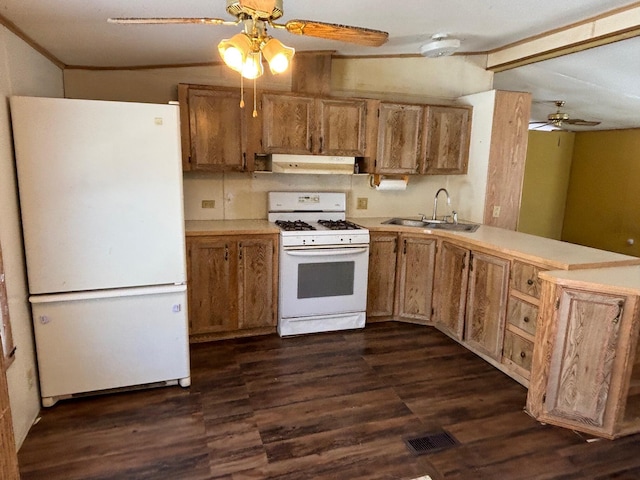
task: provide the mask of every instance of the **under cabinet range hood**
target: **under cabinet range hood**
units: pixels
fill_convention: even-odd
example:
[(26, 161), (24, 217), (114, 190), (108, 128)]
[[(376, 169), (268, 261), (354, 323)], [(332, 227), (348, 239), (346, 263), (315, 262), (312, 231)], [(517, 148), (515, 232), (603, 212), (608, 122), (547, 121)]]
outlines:
[(274, 154), (271, 157), (271, 172), (276, 173), (322, 174), (353, 174), (355, 171), (355, 157), (331, 156), (303, 155)]

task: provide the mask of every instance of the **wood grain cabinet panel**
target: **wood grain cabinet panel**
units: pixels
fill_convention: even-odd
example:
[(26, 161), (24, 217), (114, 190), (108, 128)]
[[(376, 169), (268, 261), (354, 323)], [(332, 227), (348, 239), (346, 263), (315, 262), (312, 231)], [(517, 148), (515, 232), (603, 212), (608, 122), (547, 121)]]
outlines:
[(496, 360), (501, 360), (503, 343), (506, 314), (509, 274), (509, 260), (478, 252), (472, 252), (470, 263), (469, 283), (468, 290), (464, 341), (473, 348)]
[(533, 337), (535, 334), (537, 322), (538, 307), (516, 297), (510, 296), (507, 315), (507, 324), (523, 331)]
[(248, 334), (269, 333), (275, 331), (277, 319), (277, 235), (266, 234), (264, 235), (232, 235), (193, 237), (187, 237), (187, 256), (190, 336), (192, 341), (204, 341), (219, 338), (229, 338)]
[(436, 326), (460, 341), (463, 339), (468, 278), (470, 250), (446, 241), (442, 241), (439, 246), (437, 265), (438, 276), (435, 285), (434, 313)]
[(588, 433), (611, 438), (640, 431), (640, 411), (638, 400), (640, 380), (638, 342), (638, 298), (627, 294), (603, 293), (543, 282), (542, 303), (532, 367), (532, 377), (527, 399), (527, 410), (540, 421)]
[(398, 237), (397, 233), (375, 232), (370, 232), (370, 241), (367, 298), (367, 321), (379, 321), (392, 319), (394, 312), (395, 284)]
[(420, 172), (420, 159), (421, 147), (420, 140), (422, 131), (423, 115), (423, 106), (417, 105), (387, 103), (382, 102), (379, 107), (379, 115), (377, 145), (377, 154), (374, 167), (375, 173), (386, 174), (414, 174)]
[(274, 241), (270, 238), (252, 238), (238, 241), (239, 261), (239, 308), (238, 327), (242, 329), (274, 326), (276, 320), (275, 315), (277, 302), (275, 250)]
[(319, 99), (317, 106), (319, 131), (318, 147), (318, 153), (325, 155), (344, 156), (355, 156), (360, 157), (365, 156), (366, 142), (366, 124), (367, 104), (365, 100), (351, 99)]
[(398, 289), (397, 315), (401, 318), (417, 323), (426, 324), (430, 322), (431, 316), (436, 249), (436, 239), (423, 235), (414, 235), (400, 234), (399, 239), (398, 280)]
[[(219, 172), (224, 171), (243, 171), (247, 169), (247, 157), (245, 149), (244, 120), (245, 110), (240, 108), (240, 92), (236, 90), (221, 90), (190, 88), (181, 85), (183, 91), (181, 95), (181, 109), (186, 110), (186, 114), (181, 113), (182, 121), (181, 125), (183, 141), (183, 156), (188, 155), (182, 166), (186, 170)], [(189, 142), (184, 142), (187, 137)]]
[(265, 153), (304, 154), (314, 154), (315, 112), (315, 98), (297, 95), (264, 93), (262, 97), (263, 131), (263, 149)]
[(511, 288), (532, 297), (539, 299), (541, 287), (541, 282), (538, 276), (539, 272), (544, 270), (543, 268), (516, 260), (514, 260), (512, 268), (511, 279)]
[(530, 341), (510, 331), (505, 332), (503, 351), (503, 362), (513, 365), (524, 378), (529, 378), (533, 356), (533, 342)]
[(332, 155), (339, 156), (364, 156), (366, 145), (366, 122), (367, 104), (365, 100), (355, 99), (320, 98), (295, 94), (286, 94), (264, 93), (262, 97), (263, 127), (263, 149), (265, 153), (302, 154)]
[(188, 299), (190, 335), (229, 331), (237, 328), (238, 305), (236, 300), (237, 282), (236, 242), (232, 239), (221, 237), (204, 237), (188, 239)]
[(423, 135), (425, 144), (424, 151), (424, 159), (422, 165), (421, 173), (430, 174), (466, 174), (468, 166), (470, 136), (471, 128), (471, 109), (467, 107), (425, 106), (425, 122)]

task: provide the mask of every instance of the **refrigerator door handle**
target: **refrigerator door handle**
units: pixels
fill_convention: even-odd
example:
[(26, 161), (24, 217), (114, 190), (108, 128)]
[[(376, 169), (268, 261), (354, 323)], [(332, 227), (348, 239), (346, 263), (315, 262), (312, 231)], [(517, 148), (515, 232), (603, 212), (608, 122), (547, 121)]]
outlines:
[(33, 304), (59, 302), (65, 302), (122, 297), (128, 297), (169, 293), (185, 292), (187, 288), (185, 284), (170, 285), (166, 285), (113, 289), (66, 293), (42, 295), (33, 295), (29, 297), (29, 302)]

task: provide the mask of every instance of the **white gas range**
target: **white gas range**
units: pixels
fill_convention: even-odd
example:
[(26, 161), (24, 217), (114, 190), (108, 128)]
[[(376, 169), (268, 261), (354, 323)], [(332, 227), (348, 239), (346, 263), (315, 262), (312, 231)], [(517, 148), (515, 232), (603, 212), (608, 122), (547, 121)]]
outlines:
[(270, 192), (268, 197), (269, 221), (274, 222), (281, 228), (278, 333), (283, 336), (348, 329), (361, 328), (365, 326), (369, 243), (369, 234), (368, 230), (346, 220), (346, 194), (331, 192)]

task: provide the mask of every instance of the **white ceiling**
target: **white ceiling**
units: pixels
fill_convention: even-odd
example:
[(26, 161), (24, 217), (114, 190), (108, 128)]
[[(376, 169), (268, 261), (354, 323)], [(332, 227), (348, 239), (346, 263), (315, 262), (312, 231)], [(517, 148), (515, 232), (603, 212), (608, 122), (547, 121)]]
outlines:
[[(461, 40), (460, 52), (480, 52), (490, 50), (636, 2), (627, 0), (475, 0), (405, 0), (398, 2), (387, 0), (284, 0), (284, 15), (279, 24), (296, 18), (372, 28), (389, 32), (389, 42), (382, 47), (374, 48), (290, 34), (279, 30), (269, 32), (286, 44), (301, 50), (335, 50), (338, 55), (417, 54), (421, 45), (435, 33), (446, 33)], [(0, 13), (65, 65), (109, 67), (184, 64), (219, 61), (216, 45), (220, 40), (236, 33), (240, 27), (195, 25), (116, 25), (105, 22), (108, 17), (213, 17), (234, 20), (226, 11), (226, 0), (184, 0), (180, 1), (138, 0), (1, 0)], [(603, 120), (602, 128), (620, 128), (640, 125), (640, 117), (625, 108), (640, 112), (640, 62), (628, 60), (638, 58), (640, 40), (633, 39), (495, 74), (495, 88), (532, 91), (535, 101), (567, 100), (566, 110), (574, 117)], [(552, 103), (534, 103), (533, 118), (542, 119), (555, 108)]]

